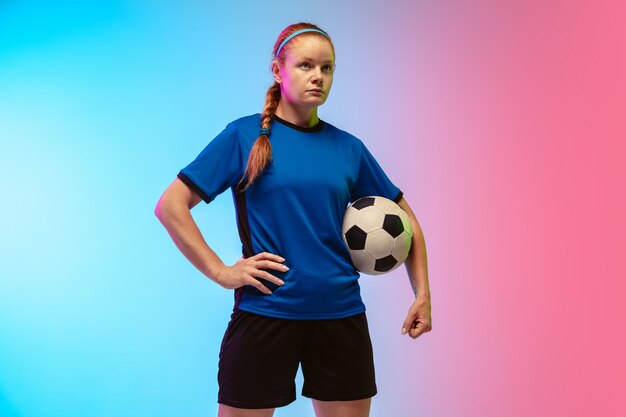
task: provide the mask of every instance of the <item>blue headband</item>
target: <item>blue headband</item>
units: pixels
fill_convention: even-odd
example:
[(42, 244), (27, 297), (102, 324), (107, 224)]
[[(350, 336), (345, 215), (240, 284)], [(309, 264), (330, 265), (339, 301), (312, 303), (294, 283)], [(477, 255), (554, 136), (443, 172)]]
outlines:
[(304, 32), (318, 32), (322, 34), (327, 37), (329, 36), (326, 33), (322, 31), (317, 29), (308, 28), (306, 29), (299, 30), (293, 33), (289, 36), (283, 40), (276, 52), (275, 57), (278, 56), (279, 53), (283, 46), (291, 39), (297, 35)]

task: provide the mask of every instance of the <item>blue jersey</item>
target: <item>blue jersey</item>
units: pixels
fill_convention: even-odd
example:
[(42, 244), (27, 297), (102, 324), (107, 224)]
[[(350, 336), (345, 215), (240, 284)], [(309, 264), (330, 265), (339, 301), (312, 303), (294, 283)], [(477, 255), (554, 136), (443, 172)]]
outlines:
[(235, 308), (272, 317), (292, 319), (327, 319), (348, 317), (365, 311), (358, 282), (359, 273), (352, 264), (349, 251), (342, 238), (342, 226), (345, 210), (352, 201), (365, 196), (382, 196), (398, 202), (403, 194), (391, 181), (360, 139), (321, 120), (315, 127), (303, 128), (274, 115), (269, 138), (272, 148), (272, 162), (244, 193), (237, 186), (244, 172), (250, 150), (259, 134), (261, 118), (259, 113), (237, 119), (226, 126), (189, 165), (180, 170), (177, 177), (190, 187), (207, 203), (227, 189), (231, 189), (236, 209), (237, 223), (244, 259), (264, 251), (284, 257), (285, 263), (290, 269), (286, 272), (264, 269), (285, 282), (282, 286), (260, 279), (273, 293), (269, 295), (248, 284), (235, 290)]

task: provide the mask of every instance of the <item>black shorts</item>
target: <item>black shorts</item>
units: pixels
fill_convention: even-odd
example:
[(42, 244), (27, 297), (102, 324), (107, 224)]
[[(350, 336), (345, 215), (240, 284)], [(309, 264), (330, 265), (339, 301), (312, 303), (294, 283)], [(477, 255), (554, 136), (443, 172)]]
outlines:
[(282, 407), (296, 400), (295, 379), (300, 362), (304, 379), (302, 396), (325, 401), (365, 399), (374, 396), (377, 392), (375, 377), (372, 346), (365, 313), (339, 319), (317, 320), (294, 320), (269, 317), (236, 309), (232, 314), (223, 339), (219, 356), (218, 382), (219, 386), (218, 402), (232, 407), (253, 409)]

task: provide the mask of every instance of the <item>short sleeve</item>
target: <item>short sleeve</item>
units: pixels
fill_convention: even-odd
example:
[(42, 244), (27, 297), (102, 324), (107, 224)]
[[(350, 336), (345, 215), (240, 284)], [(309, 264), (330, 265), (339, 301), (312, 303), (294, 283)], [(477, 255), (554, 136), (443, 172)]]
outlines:
[(216, 197), (227, 189), (237, 184), (243, 174), (243, 160), (242, 149), (238, 129), (233, 123), (229, 123), (224, 130), (213, 139), (209, 143), (192, 162), (180, 170), (177, 177), (199, 195), (206, 203), (210, 203)]
[(363, 197), (370, 196), (381, 196), (389, 199), (397, 203), (399, 202), (403, 194), (402, 192), (388, 177), (374, 157), (361, 140), (359, 140), (359, 145), (361, 149), (356, 180), (350, 190), (350, 196), (351, 202)]

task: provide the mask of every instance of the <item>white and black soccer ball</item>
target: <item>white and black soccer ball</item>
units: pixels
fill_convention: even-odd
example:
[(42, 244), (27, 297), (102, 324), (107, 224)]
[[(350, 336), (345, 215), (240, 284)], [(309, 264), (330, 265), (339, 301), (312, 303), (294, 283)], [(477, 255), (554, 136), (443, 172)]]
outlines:
[(392, 271), (403, 263), (408, 256), (412, 241), (413, 232), (408, 214), (397, 204), (392, 200), (379, 196), (367, 196), (354, 201), (346, 210), (343, 221), (342, 234), (344, 241), (348, 247), (355, 268), (360, 272), (371, 275), (379, 275)]

